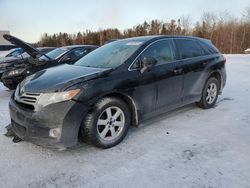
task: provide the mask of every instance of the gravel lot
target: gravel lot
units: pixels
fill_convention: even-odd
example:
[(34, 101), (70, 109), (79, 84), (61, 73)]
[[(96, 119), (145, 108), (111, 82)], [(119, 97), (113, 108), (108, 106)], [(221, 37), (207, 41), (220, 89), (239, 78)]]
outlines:
[(227, 68), (228, 76), (227, 85), (215, 108), (208, 110), (202, 110), (192, 105), (155, 118), (142, 124), (139, 128), (131, 128), (125, 140), (119, 146), (106, 150), (99, 149), (81, 143), (77, 147), (61, 152), (54, 151), (25, 142), (15, 144), (3, 135), (5, 131), (4, 127), (10, 122), (8, 110), (8, 102), (11, 92), (0, 84), (0, 184), (0, 188), (11, 187), (104, 187), (168, 187), (172, 188), (179, 187), (191, 187), (214, 188), (218, 187), (231, 188), (237, 188), (250, 187), (250, 67), (250, 55), (227, 55)]

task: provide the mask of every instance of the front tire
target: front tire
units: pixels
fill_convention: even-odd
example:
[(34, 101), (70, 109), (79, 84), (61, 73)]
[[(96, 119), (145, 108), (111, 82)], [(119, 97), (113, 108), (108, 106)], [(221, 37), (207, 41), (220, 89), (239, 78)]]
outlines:
[(98, 147), (103, 148), (110, 148), (118, 144), (123, 140), (127, 133), (131, 120), (130, 111), (126, 103), (117, 98), (109, 97), (108, 98), (104, 98), (97, 102), (90, 114), (88, 114), (81, 128), (81, 132), (84, 140)]
[(200, 101), (196, 103), (198, 107), (205, 109), (209, 109), (213, 107), (215, 104), (217, 100), (219, 92), (219, 84), (218, 80), (214, 77), (212, 77), (208, 79), (203, 89), (202, 96), (202, 97)]

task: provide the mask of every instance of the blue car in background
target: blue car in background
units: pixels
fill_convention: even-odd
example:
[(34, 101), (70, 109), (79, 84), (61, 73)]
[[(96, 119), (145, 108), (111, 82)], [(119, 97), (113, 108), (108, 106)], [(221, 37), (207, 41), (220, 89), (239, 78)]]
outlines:
[(17, 57), (23, 53), (24, 53), (24, 50), (21, 48), (16, 48), (12, 49), (8, 51), (4, 52), (1, 54), (0, 55), (0, 62), (6, 58), (13, 57)]

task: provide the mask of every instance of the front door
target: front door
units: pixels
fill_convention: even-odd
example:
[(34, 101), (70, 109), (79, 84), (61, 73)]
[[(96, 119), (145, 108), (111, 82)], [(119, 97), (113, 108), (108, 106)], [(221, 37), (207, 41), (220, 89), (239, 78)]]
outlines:
[[(154, 110), (158, 110), (162, 108), (170, 108), (176, 105), (181, 103), (181, 94), (183, 86), (183, 79), (182, 62), (176, 60), (176, 52), (173, 41), (172, 39), (163, 39), (153, 43), (141, 54), (140, 58), (149, 57), (154, 58), (158, 63), (148, 71), (145, 71), (141, 76), (142, 81), (148, 84), (152, 82), (151, 88), (155, 87), (156, 91), (155, 103)], [(143, 92), (151, 93), (150, 89)], [(151, 100), (154, 98), (147, 97)], [(149, 101), (144, 101), (147, 102)], [(152, 111), (152, 106), (151, 109)]]

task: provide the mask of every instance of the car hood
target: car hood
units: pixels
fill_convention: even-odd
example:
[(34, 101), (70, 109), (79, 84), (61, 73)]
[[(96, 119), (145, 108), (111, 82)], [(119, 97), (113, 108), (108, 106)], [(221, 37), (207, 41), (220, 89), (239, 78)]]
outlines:
[(39, 55), (44, 55), (40, 53), (37, 49), (33, 47), (29, 44), (13, 36), (6, 34), (2, 36), (4, 37), (4, 38), (16, 46), (21, 48), (26, 52), (32, 57), (35, 58)]
[(107, 73), (113, 69), (101, 68), (95, 68), (85, 67), (73, 65), (64, 64), (56, 67), (54, 67), (40, 71), (29, 77), (23, 82), (19, 86), (24, 89), (25, 92), (36, 93), (40, 93), (57, 92), (62, 91), (71, 86), (77, 83), (85, 81), (96, 78), (102, 76)]

